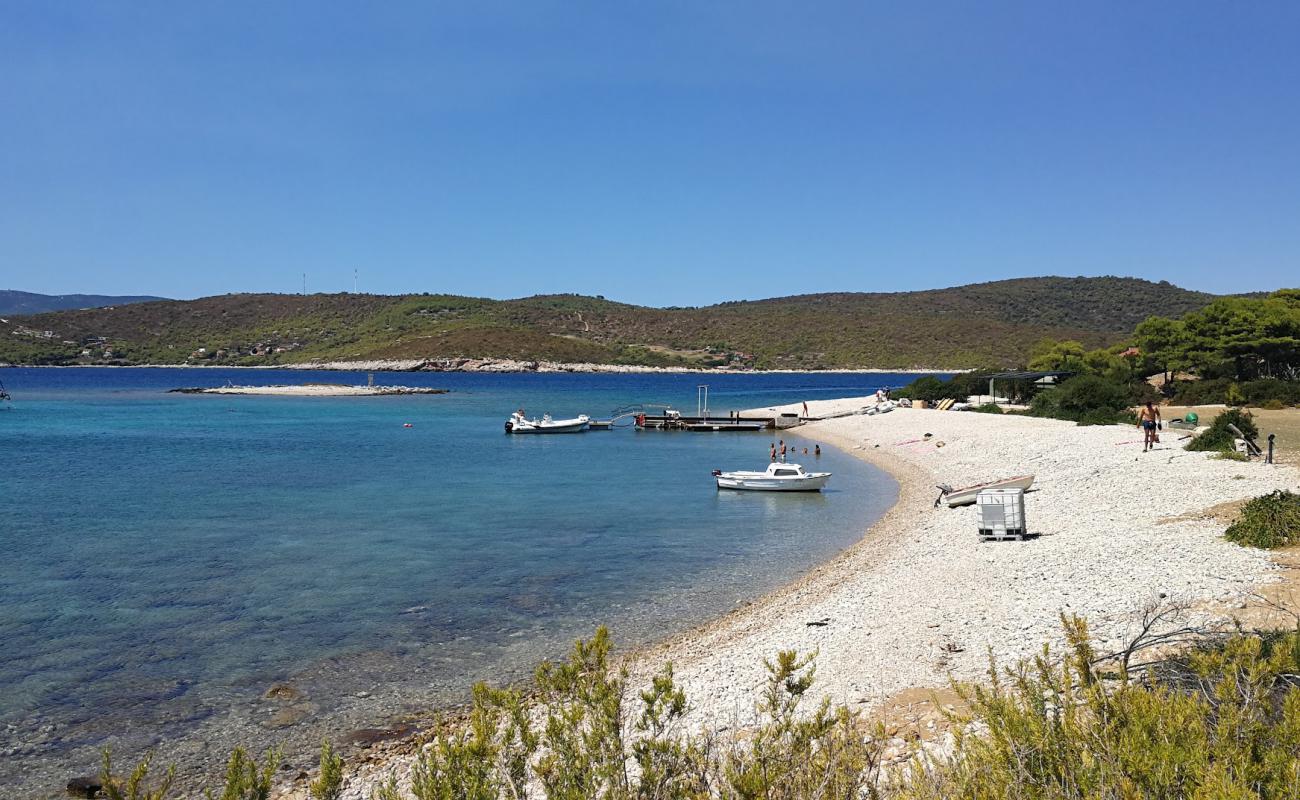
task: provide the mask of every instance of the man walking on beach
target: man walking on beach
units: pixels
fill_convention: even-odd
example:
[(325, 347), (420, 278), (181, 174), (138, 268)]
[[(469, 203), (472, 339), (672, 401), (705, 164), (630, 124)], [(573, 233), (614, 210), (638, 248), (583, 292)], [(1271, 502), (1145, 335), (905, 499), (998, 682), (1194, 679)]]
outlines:
[(1144, 452), (1150, 451), (1158, 440), (1157, 430), (1161, 427), (1161, 419), (1159, 410), (1149, 400), (1139, 414), (1139, 425), (1144, 433)]

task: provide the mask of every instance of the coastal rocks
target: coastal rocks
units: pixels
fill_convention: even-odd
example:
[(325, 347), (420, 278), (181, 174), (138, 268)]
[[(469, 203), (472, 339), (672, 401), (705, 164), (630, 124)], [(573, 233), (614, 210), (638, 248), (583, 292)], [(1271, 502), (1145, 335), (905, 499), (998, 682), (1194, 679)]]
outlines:
[(408, 723), (385, 728), (368, 728), (356, 729), (345, 736), (343, 742), (365, 749), (381, 742), (404, 738), (416, 732), (416, 728)]
[(171, 389), (167, 393), (196, 394), (253, 395), (312, 397), (373, 396), (427, 395), (449, 393), (448, 389), (421, 387), (365, 385), (358, 386), (313, 383), (300, 385), (243, 386), (199, 387), (190, 387)]
[(291, 684), (285, 683), (278, 683), (271, 686), (263, 695), (264, 699), (292, 702), (303, 699), (305, 696), (303, 692)]
[(317, 710), (315, 706), (307, 701), (307, 695), (292, 684), (282, 682), (272, 685), (263, 695), (264, 699), (286, 704), (272, 713), (270, 717), (260, 722), (263, 727), (273, 730), (277, 730), (294, 726), (309, 716)]
[(81, 776), (83, 777), (75, 777), (69, 780), (66, 785), (67, 794), (72, 797), (83, 798), (97, 798), (103, 789), (101, 780), (96, 777)]
[(266, 728), (276, 730), (290, 727), (297, 724), (310, 715), (315, 708), (308, 704), (298, 704), (279, 709), (269, 718), (261, 723)]

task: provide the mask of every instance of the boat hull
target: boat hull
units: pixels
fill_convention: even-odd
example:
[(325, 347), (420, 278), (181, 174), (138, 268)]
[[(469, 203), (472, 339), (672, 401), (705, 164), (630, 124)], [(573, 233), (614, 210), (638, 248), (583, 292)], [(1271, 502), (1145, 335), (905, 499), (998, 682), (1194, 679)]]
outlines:
[(970, 505), (976, 503), (979, 492), (990, 489), (1013, 489), (1017, 488), (1027, 490), (1034, 484), (1035, 475), (1025, 475), (963, 488), (955, 490), (945, 495), (942, 500), (949, 508)]
[(802, 477), (778, 479), (763, 476), (753, 477), (730, 477), (723, 475), (716, 477), (717, 488), (744, 491), (789, 492), (816, 492), (821, 490), (829, 480), (830, 474), (816, 474)]
[(581, 415), (577, 418), (557, 420), (551, 419), (549, 415), (540, 420), (533, 420), (523, 419), (521, 414), (514, 414), (505, 425), (506, 432), (510, 434), (554, 434), (579, 433), (587, 430), (591, 421), (587, 415)]
[(579, 433), (587, 430), (589, 423), (584, 421), (579, 423), (546, 425), (542, 426), (524, 425), (513, 425), (508, 432), (515, 435), (532, 434), (558, 434)]

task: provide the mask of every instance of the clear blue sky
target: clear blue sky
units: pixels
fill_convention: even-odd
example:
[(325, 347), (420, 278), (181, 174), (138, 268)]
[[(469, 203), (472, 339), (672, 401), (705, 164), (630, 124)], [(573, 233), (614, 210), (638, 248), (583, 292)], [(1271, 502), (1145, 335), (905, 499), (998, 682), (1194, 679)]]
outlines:
[(351, 290), (354, 267), (364, 292), (440, 291), (497, 297), (576, 291), (657, 306), (822, 291), (915, 289), (1026, 275), (1134, 275), (1211, 291), (1260, 290), (1300, 281), (1300, 2), (1001, 3), (521, 2), (513, 3), (70, 2), (5, 0), (0, 6), (0, 287), (42, 292), (151, 293), (183, 298), (234, 291), (299, 291), (304, 270), (310, 291)]

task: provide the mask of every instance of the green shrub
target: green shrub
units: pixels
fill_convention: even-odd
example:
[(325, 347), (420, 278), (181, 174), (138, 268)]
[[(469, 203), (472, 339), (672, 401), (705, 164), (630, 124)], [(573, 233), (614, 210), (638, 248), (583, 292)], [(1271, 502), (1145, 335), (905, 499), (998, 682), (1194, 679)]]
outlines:
[(1067, 380), (1057, 386), (1039, 393), (1031, 404), (1031, 415), (1072, 420), (1084, 425), (1103, 424), (1112, 424), (1132, 421), (1132, 415), (1129, 409), (1133, 402), (1133, 391), (1130, 386), (1094, 375), (1081, 375)]
[(1300, 405), (1300, 381), (1287, 381), (1275, 379), (1263, 379), (1240, 384), (1241, 391), (1248, 403), (1254, 405), (1277, 404), (1284, 407), (1289, 406)]
[(973, 407), (968, 410), (973, 412), (995, 414), (1001, 415), (1003, 411), (1001, 407), (995, 403), (988, 403)]
[(1215, 454), (1212, 458), (1219, 460), (1227, 460), (1239, 462), (1249, 462), (1249, 457), (1244, 453), (1238, 452), (1235, 450), (1225, 450)]
[(1190, 381), (1179, 381), (1172, 384), (1173, 390), (1172, 399), (1174, 403), (1182, 405), (1201, 405), (1225, 403), (1225, 393), (1231, 381), (1227, 379), (1205, 379)]
[[(865, 736), (855, 714), (824, 699), (810, 714), (800, 709), (815, 677), (811, 657), (783, 651), (768, 665), (768, 680), (759, 707), (761, 723), (725, 749), (710, 735), (692, 735), (683, 730), (682, 719), (688, 707), (685, 694), (675, 684), (668, 664), (641, 695), (640, 713), (633, 716), (625, 705), (626, 672), (610, 672), (607, 661), (611, 641), (602, 627), (590, 642), (578, 641), (567, 663), (545, 663), (536, 671), (540, 715), (533, 715), (521, 692), (476, 685), (468, 724), (456, 727), (441, 726), (432, 744), (424, 749), (412, 772), (411, 791), (415, 800), (495, 800), (502, 797), (526, 797), (534, 785), (547, 800), (663, 798), (771, 798), (858, 797), (874, 785), (879, 766), (879, 741)], [(394, 781), (380, 791), (378, 800), (405, 800)]]
[(218, 796), (209, 791), (205, 793), (207, 800), (268, 800), (272, 786), (272, 780), (281, 758), (281, 753), (276, 750), (267, 750), (261, 763), (241, 747), (237, 747), (231, 754), (227, 763), (226, 778), (223, 790)]
[(1280, 490), (1251, 500), (1244, 505), (1237, 520), (1225, 532), (1226, 538), (1239, 544), (1268, 549), (1300, 544), (1300, 495)]
[(946, 800), (950, 798), (1012, 798), (1053, 800), (1071, 798), (1294, 798), (1300, 770), (1295, 751), (1300, 738), (1300, 690), (1288, 680), (1300, 659), (1300, 632), (1272, 636), (1240, 635), (1165, 662), (1160, 671), (1133, 679), (1122, 663), (1117, 674), (1104, 681), (1082, 621), (1066, 621), (1070, 656), (1057, 662), (1045, 654), (1003, 675), (993, 666), (984, 685), (958, 687), (972, 708), (956, 722), (979, 724), (975, 731), (959, 723), (952, 758), (927, 760), (910, 768), (909, 779), (890, 796), (903, 800)]
[(937, 402), (950, 396), (952, 387), (945, 381), (933, 375), (925, 375), (914, 380), (909, 384), (891, 392), (891, 396), (899, 398), (905, 398), (930, 402)]
[(174, 781), (175, 770), (172, 766), (155, 785), (149, 786), (148, 779), (152, 755), (148, 753), (144, 756), (125, 780), (114, 774), (110, 750), (105, 749), (103, 753), (100, 780), (103, 792), (107, 800), (165, 800)]
[(1229, 424), (1235, 425), (1243, 433), (1253, 439), (1258, 437), (1258, 430), (1250, 413), (1237, 409), (1228, 409), (1219, 415), (1207, 430), (1194, 438), (1187, 445), (1186, 449), (1196, 451), (1230, 451), (1234, 449), (1234, 440), (1237, 436), (1228, 429)]
[(343, 772), (343, 760), (333, 750), (327, 739), (322, 744), (320, 755), (319, 777), (309, 785), (309, 789), (311, 800), (338, 800), (342, 790)]
[[(206, 789), (203, 796), (209, 800), (268, 800), (272, 786), (272, 779), (282, 756), (279, 750), (268, 750), (261, 763), (242, 748), (235, 748), (227, 762), (226, 777), (220, 795)], [(106, 800), (171, 800), (176, 770), (172, 766), (157, 783), (150, 786), (148, 780), (152, 755), (147, 753), (125, 779), (114, 773), (110, 751), (106, 749), (103, 754), (100, 780)], [(183, 796), (196, 796), (191, 793)]]
[(1285, 407), (1300, 404), (1300, 382), (1275, 379), (1263, 379), (1238, 383), (1225, 378), (1178, 382), (1173, 395), (1174, 403), (1185, 405), (1225, 404), (1242, 403), (1259, 406), (1275, 401)]

